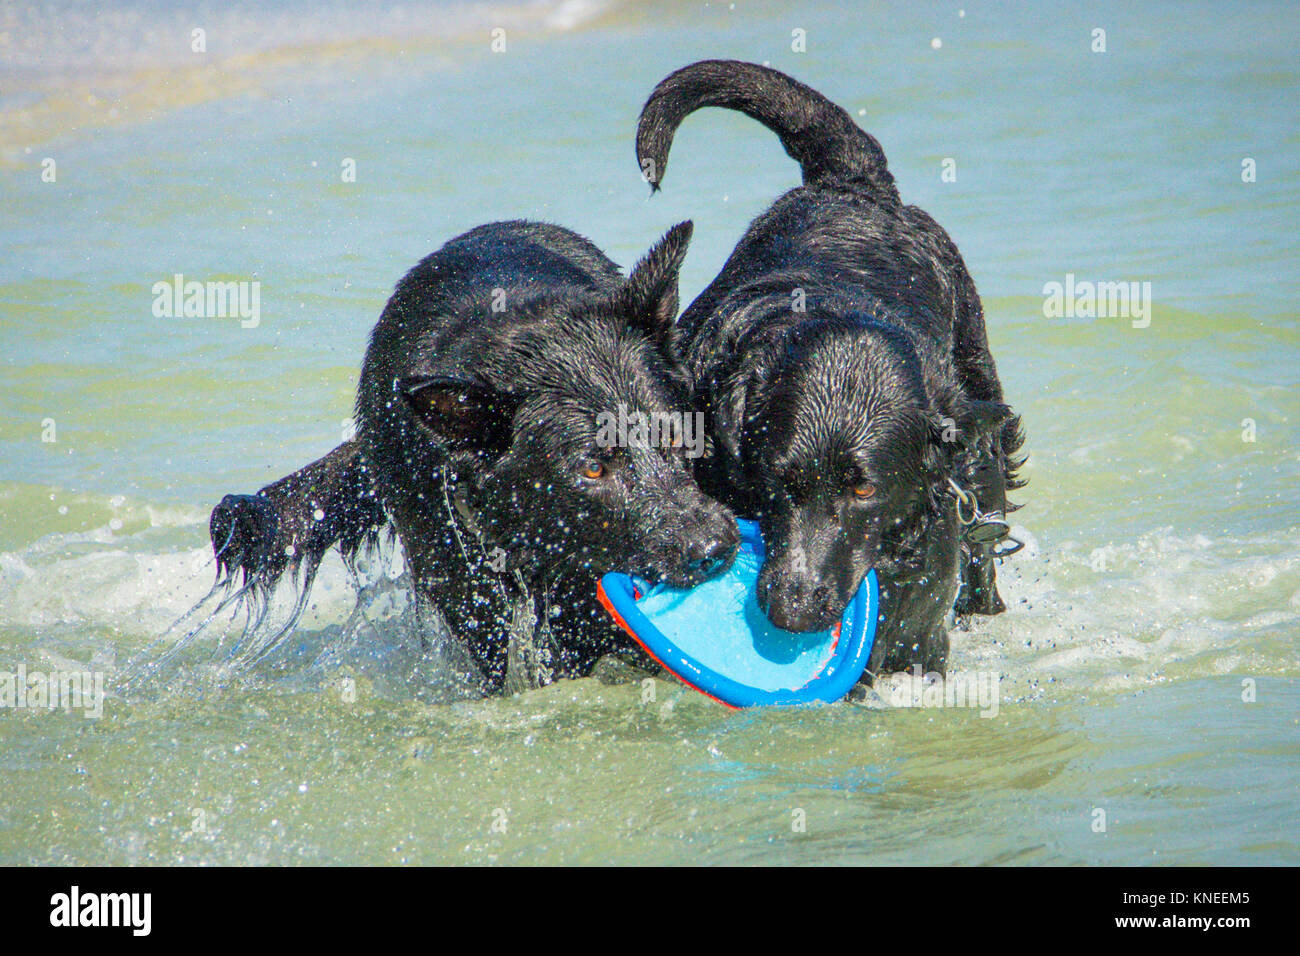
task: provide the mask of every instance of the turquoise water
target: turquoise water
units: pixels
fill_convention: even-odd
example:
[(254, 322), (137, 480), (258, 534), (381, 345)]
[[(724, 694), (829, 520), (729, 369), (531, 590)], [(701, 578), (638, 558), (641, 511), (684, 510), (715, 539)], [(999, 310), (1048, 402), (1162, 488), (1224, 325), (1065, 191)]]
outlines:
[[(1297, 205), (1300, 198), (1300, 80), (1292, 46), (1300, 14), (1285, 5), (1007, 5), (535, 3), (507, 6), (234, 3), (201, 16), (169, 3), (128, 0), (99, 15), (71, 2), (0, 10), (0, 672), (94, 668), (108, 675), (103, 717), (0, 709), (0, 862), (405, 862), (1300, 863), (1300, 661)], [(749, 221), (799, 176), (772, 136), (742, 117), (711, 111), (690, 118), (677, 138), (663, 194), (648, 200), (631, 150), (635, 115), (655, 81), (692, 59), (723, 56), (771, 62), (843, 104), (883, 143), (904, 198), (929, 210), (953, 235), (980, 287), (1006, 393), (1025, 418), (1030, 459), (1015, 523), (1029, 546), (999, 572), (1009, 613), (953, 635), (953, 675), (1000, 676), (998, 714), (928, 705), (915, 681), (893, 680), (867, 705), (734, 714), (671, 684), (570, 682), (507, 699), (440, 704), (426, 698), (431, 668), (397, 632), (337, 652), (311, 668), (355, 603), (337, 561), (324, 570), (304, 630), (277, 663), (233, 680), (191, 666), (157, 694), (121, 696), (113, 678), (208, 590), (207, 511), (225, 492), (249, 492), (333, 448), (347, 429), (364, 340), (395, 281), (420, 257), (472, 224), (524, 215), (568, 224), (627, 266), (676, 220), (696, 220), (682, 297), (703, 289)], [(174, 276), (261, 284), (259, 320), (155, 317), (153, 285)], [(1044, 286), (1068, 281), (1150, 283), (1149, 317), (1046, 317)], [(192, 51), (193, 28), (206, 30), (206, 53)]]

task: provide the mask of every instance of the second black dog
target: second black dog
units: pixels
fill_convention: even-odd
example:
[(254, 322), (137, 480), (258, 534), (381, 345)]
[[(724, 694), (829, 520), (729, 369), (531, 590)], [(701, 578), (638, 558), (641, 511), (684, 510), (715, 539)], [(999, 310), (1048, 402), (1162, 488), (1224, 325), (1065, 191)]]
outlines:
[[(943, 619), (955, 601), (962, 561), (961, 524), (950, 481), (973, 491), (986, 512), (1005, 511), (1005, 489), (1016, 486), (1019, 421), (1004, 404), (975, 286), (952, 240), (923, 210), (902, 204), (879, 144), (825, 97), (775, 70), (741, 62), (705, 61), (684, 68), (659, 83), (644, 107), (637, 130), (637, 157), (653, 188), (661, 184), (675, 130), (687, 115), (707, 105), (739, 110), (771, 128), (802, 169), (804, 184), (781, 197), (750, 226), (720, 273), (680, 318), (691, 372), (718, 449), (704, 473), (706, 489), (760, 522), (769, 551), (757, 585), (759, 602), (775, 625), (792, 631), (821, 630), (837, 620), (868, 569), (875, 567), (881, 576), (884, 619), (868, 669), (944, 671), (949, 646)], [(986, 547), (971, 542), (964, 608), (984, 614), (1001, 611)]]

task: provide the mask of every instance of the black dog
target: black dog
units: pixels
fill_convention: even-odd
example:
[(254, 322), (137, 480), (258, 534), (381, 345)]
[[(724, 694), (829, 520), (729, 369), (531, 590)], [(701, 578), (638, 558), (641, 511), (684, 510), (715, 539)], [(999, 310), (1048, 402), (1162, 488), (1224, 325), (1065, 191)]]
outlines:
[[(959, 512), (949, 481), (971, 488), (988, 517), (978, 522), (985, 541), (1005, 534), (1005, 490), (1016, 486), (1020, 425), (1006, 405), (987, 342), (980, 299), (953, 241), (924, 211), (902, 204), (879, 144), (825, 97), (776, 71), (747, 63), (708, 60), (686, 67), (660, 82), (643, 109), (637, 131), (637, 154), (645, 177), (658, 189), (675, 131), (686, 115), (705, 106), (742, 111), (774, 131), (802, 170), (804, 184), (781, 197), (751, 225), (718, 276), (681, 316), (690, 369), (718, 451), (701, 476), (706, 489), (761, 522), (769, 551), (757, 585), (760, 604), (774, 624), (794, 632), (824, 628), (839, 618), (866, 571), (874, 566), (881, 576), (884, 619), (868, 669), (944, 671), (949, 646), (943, 619), (954, 604), (961, 569), (962, 519), (976, 519), (968, 498)], [(968, 534), (967, 588), (958, 609), (992, 614), (1004, 609), (996, 593), (987, 544)]]
[(227, 496), (213, 512), (210, 532), (223, 570), (271, 587), (288, 566), (309, 580), (324, 553), (337, 543), (347, 559), (388, 520), (402, 542), (422, 621), (446, 625), (465, 645), (487, 692), (504, 688), (508, 673), (526, 685), (587, 674), (599, 656), (631, 649), (596, 602), (595, 582), (613, 568), (687, 587), (726, 567), (739, 545), (735, 521), (728, 509), (703, 495), (692, 477), (680, 429), (655, 445), (640, 440), (621, 447), (600, 438), (600, 416), (618, 414), (673, 421), (691, 414), (687, 380), (674, 340), (678, 273), (690, 238), (690, 222), (673, 227), (626, 278), (592, 243), (560, 226), (510, 221), (479, 227), (447, 243), (401, 280), (371, 336), (357, 394), (358, 439), (253, 496)]

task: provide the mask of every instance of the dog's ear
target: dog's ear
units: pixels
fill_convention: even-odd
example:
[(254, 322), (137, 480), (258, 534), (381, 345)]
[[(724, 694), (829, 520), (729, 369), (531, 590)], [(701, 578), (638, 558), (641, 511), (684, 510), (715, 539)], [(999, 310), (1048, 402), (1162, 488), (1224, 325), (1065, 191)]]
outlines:
[(938, 424), (942, 427), (941, 440), (952, 440), (952, 438), (945, 439), (943, 433), (948, 432), (951, 425), (955, 425), (957, 433), (956, 440), (964, 446), (974, 445), (981, 437), (992, 433), (1013, 415), (1012, 409), (1003, 403), (989, 401), (968, 399), (960, 404), (952, 416), (938, 415)]
[(1012, 409), (1004, 403), (970, 399), (954, 394), (941, 411), (932, 411), (926, 415), (930, 436), (926, 465), (933, 470), (940, 470), (958, 454), (969, 451), (985, 436), (993, 433), (1014, 414)]
[(453, 450), (496, 454), (504, 451), (511, 442), (513, 419), (521, 400), (468, 377), (456, 375), (413, 375), (398, 381), (397, 389), (420, 422), (439, 440)]
[(728, 474), (734, 474), (740, 467), (740, 443), (746, 415), (747, 393), (744, 378), (737, 377), (726, 389), (711, 388), (712, 399), (707, 407), (718, 451), (723, 457), (723, 466)]
[(678, 283), (680, 270), (693, 232), (693, 223), (688, 220), (673, 226), (634, 267), (618, 294), (617, 304), (628, 319), (629, 325), (643, 330), (666, 356), (675, 362), (680, 362), (676, 317), (679, 305)]
[(758, 412), (764, 400), (769, 377), (766, 365), (756, 364), (746, 367), (727, 381), (708, 390), (714, 397), (708, 407), (715, 447), (722, 456), (721, 467), (734, 486), (743, 488), (748, 486), (741, 442), (749, 419)]

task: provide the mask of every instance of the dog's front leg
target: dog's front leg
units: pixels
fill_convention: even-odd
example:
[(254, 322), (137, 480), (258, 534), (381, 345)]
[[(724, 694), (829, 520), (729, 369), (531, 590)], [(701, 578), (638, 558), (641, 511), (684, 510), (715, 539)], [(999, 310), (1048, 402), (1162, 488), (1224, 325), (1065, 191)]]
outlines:
[(967, 545), (968, 550), (963, 557), (961, 588), (954, 609), (957, 614), (963, 616), (978, 614), (991, 616), (1003, 613), (1006, 607), (997, 590), (994, 560), (989, 546)]
[(244, 582), (273, 589), (287, 569), (305, 568), (308, 582), (328, 549), (336, 544), (349, 561), (365, 540), (384, 524), (384, 513), (374, 494), (357, 442), (347, 442), (317, 461), (263, 488), (255, 494), (227, 494), (211, 513), (209, 529), (219, 577), (242, 573)]

